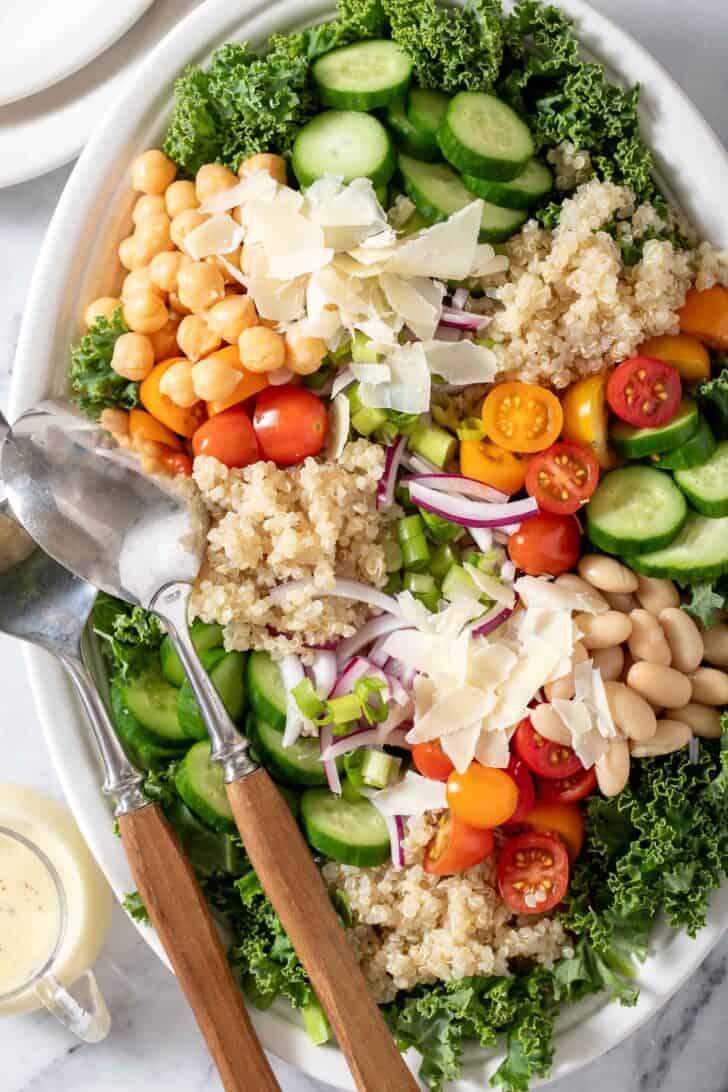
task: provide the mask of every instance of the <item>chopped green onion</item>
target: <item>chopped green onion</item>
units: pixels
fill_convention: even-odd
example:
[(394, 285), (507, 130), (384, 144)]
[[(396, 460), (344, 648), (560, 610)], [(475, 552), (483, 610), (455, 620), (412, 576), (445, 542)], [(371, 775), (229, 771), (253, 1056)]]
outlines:
[(380, 359), (380, 355), (374, 348), (372, 339), (359, 330), (356, 330), (354, 336), (351, 347), (352, 359), (353, 363), (377, 363)]
[(402, 552), (399, 544), (396, 540), (389, 539), (384, 542), (385, 568), (388, 573), (394, 572), (402, 568)]
[(326, 710), (326, 702), (321, 699), (316, 692), (310, 679), (306, 677), (290, 690), (303, 716), (312, 721), (316, 721)]
[(361, 714), (361, 700), (355, 693), (352, 693), (329, 699), (326, 705), (330, 720), (336, 725), (342, 725), (357, 720)]
[(442, 593), (445, 598), (450, 599), (457, 597), (465, 597), (476, 600), (480, 600), (481, 592), (474, 580), (461, 565), (455, 564), (449, 570), (442, 583)]
[(386, 593), (392, 595), (402, 590), (403, 586), (401, 571), (390, 573), (386, 582), (382, 590)]
[(420, 509), (420, 514), (431, 537), (438, 542), (454, 542), (461, 538), (465, 532), (463, 527), (425, 509)]
[(350, 337), (346, 337), (342, 342), (335, 350), (331, 350), (328, 355), (333, 363), (338, 363), (351, 354), (352, 346), (352, 341)]
[(355, 431), (364, 437), (368, 437), (376, 430), (384, 426), (387, 422), (386, 414), (383, 410), (371, 407), (363, 407), (354, 413), (351, 418), (351, 424)]
[(397, 526), (397, 533), (400, 545), (409, 539), (423, 536), (425, 532), (424, 522), (421, 514), (410, 515), (399, 520)]
[(450, 545), (443, 543), (436, 548), (431, 557), (430, 572), (435, 579), (441, 581), (446, 575), (452, 565), (456, 563), (456, 556)]
[(437, 587), (428, 593), (418, 593), (415, 597), (431, 612), (437, 612), (442, 596), (441, 592)]
[[(347, 799), (356, 798), (361, 795), (358, 791), (363, 784), (362, 767), (364, 751), (360, 749), (344, 755), (343, 760), (344, 770), (346, 774), (346, 779), (342, 784), (342, 792)], [(347, 784), (349, 788), (349, 795), (347, 796), (345, 789)]]
[[(358, 774), (359, 781), (357, 786), (351, 779), (344, 779), (341, 784), (342, 790), (342, 796), (344, 800), (354, 803), (360, 799), (362, 795), (359, 786), (364, 784), (363, 777), (359, 769)], [(363, 752), (357, 751), (355, 755), (361, 754)]]
[[(361, 713), (370, 725), (376, 723), (381, 723), (387, 718), (389, 710), (387, 701), (382, 700), (381, 694), (386, 688), (385, 682), (376, 678), (365, 676), (356, 682), (353, 693), (359, 698), (361, 705)], [(369, 699), (375, 694), (377, 700), (373, 706)]]
[(433, 577), (430, 573), (405, 572), (404, 577), (404, 587), (414, 595), (431, 593), (435, 588), (435, 581)]
[(456, 434), (461, 441), (466, 440), (479, 440), (483, 439), (485, 432), (483, 424), (481, 419), (474, 417), (467, 417), (462, 421), (460, 425), (456, 430)]

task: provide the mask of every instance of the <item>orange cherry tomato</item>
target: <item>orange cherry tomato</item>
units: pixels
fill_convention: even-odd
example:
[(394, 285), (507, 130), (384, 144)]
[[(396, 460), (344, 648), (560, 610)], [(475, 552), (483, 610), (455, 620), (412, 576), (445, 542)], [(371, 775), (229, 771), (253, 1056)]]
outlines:
[(519, 792), (515, 781), (505, 770), (489, 767), (473, 762), (463, 774), (454, 771), (448, 778), (446, 791), (448, 803), (452, 811), (466, 823), (475, 827), (494, 828), (508, 821), (515, 813), (519, 800)]
[(491, 830), (470, 826), (450, 811), (445, 813), (441, 819), (437, 832), (427, 848), (423, 864), (424, 870), (430, 874), (440, 876), (455, 874), (478, 865), (492, 853), (494, 846), (493, 834)]
[(204, 402), (199, 402), (188, 408), (179, 407), (166, 395), (161, 392), (160, 383), (165, 372), (174, 364), (187, 359), (183, 357), (176, 357), (161, 362), (154, 367), (147, 378), (141, 383), (139, 393), (142, 404), (149, 413), (175, 433), (187, 438), (192, 437), (205, 419), (206, 413)]
[(463, 440), (460, 445), (460, 469), (463, 476), (479, 481), (505, 493), (512, 494), (523, 488), (528, 462), (510, 451), (487, 440)]
[(711, 372), (710, 356), (704, 344), (688, 334), (683, 333), (678, 335), (663, 335), (650, 338), (641, 345), (637, 355), (656, 358), (667, 362), (677, 370), (684, 382), (693, 383), (710, 378)]
[(129, 419), (129, 434), (135, 445), (144, 441), (149, 441), (161, 444), (177, 452), (181, 452), (183, 449), (181, 441), (177, 435), (149, 413), (139, 409), (135, 409), (130, 412)]
[(241, 468), (259, 460), (258, 445), (250, 417), (242, 408), (232, 408), (209, 419), (195, 432), (192, 442), (194, 456), (205, 455), (212, 456), (231, 468)]
[(241, 362), (239, 351), (237, 345), (231, 345), (219, 350), (204, 359), (209, 360), (218, 360), (236, 369), (241, 373), (241, 377), (235, 389), (224, 399), (213, 401), (207, 403), (207, 412), (210, 417), (214, 416), (247, 400), (266, 388), (269, 384), (268, 378), (265, 373), (253, 373), (244, 368)]
[(596, 790), (597, 786), (596, 773), (594, 767), (583, 769), (568, 777), (553, 779), (539, 779), (537, 794), (539, 802), (548, 803), (576, 803)]
[(573, 515), (564, 515), (547, 512), (540, 512), (522, 523), (519, 529), (509, 536), (507, 547), (510, 558), (518, 568), (533, 576), (547, 575), (558, 576), (573, 569), (579, 557), (581, 534), (579, 523)]
[(552, 392), (538, 385), (518, 382), (506, 382), (498, 385), (491, 390), (484, 402), (482, 416), (485, 432), (490, 440), (511, 452), (532, 453), (543, 450), (555, 442), (563, 428), (563, 413), (560, 401)]
[(498, 885), (502, 897), (516, 913), (542, 913), (551, 909), (559, 903), (567, 892), (569, 880), (569, 861), (567, 852), (560, 839), (552, 835), (538, 832), (527, 832), (507, 840), (502, 847), (498, 862)]
[(412, 745), (412, 758), (417, 769), (424, 777), (443, 782), (447, 781), (454, 768), (453, 764), (443, 751), (439, 741), (435, 740)]
[(572, 443), (558, 442), (542, 452), (536, 454), (530, 459), (526, 479), (526, 491), (536, 499), (541, 510), (561, 514), (574, 514), (591, 496), (599, 483), (599, 469), (597, 460), (590, 448)]
[(728, 289), (719, 285), (700, 292), (692, 287), (687, 293), (684, 305), (678, 312), (681, 332), (692, 335), (708, 347), (721, 351), (728, 351)]
[(584, 840), (584, 820), (580, 809), (576, 803), (537, 802), (533, 809), (521, 820), (522, 824), (536, 831), (558, 835), (565, 844), (572, 862), (579, 856)]
[(192, 459), (188, 454), (181, 452), (171, 452), (163, 454), (161, 458), (162, 463), (169, 473), (173, 475), (191, 476), (193, 471), (193, 463)]

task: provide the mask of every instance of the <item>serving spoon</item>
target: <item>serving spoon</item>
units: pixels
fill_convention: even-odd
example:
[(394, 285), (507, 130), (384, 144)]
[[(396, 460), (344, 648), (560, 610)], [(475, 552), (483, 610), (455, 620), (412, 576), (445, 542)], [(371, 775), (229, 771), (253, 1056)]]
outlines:
[(27, 412), (16, 422), (3, 445), (0, 465), (13, 509), (26, 530), (53, 558), (96, 587), (155, 613), (163, 622), (187, 674), (210, 737), (212, 759), (221, 765), (230, 803), (249, 858), (310, 979), (346, 1057), (359, 1092), (416, 1092), (418, 1086), (397, 1049), (364, 979), (353, 950), (335, 912), (315, 862), (288, 807), (265, 770), (251, 759), (248, 740), (235, 727), (198, 657), (188, 630), (189, 596), (204, 557), (208, 519), (201, 503), (168, 481), (142, 474), (134, 458), (116, 447), (105, 432), (63, 403), (47, 402)]

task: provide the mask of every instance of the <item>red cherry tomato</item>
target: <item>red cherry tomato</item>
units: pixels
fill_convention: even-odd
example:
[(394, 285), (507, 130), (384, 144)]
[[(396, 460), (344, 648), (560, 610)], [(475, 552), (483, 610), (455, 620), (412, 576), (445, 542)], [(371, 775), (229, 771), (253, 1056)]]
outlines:
[(542, 737), (533, 727), (530, 718), (526, 717), (519, 723), (514, 736), (514, 744), (517, 755), (522, 759), (531, 771), (541, 777), (555, 779), (567, 778), (583, 770), (582, 764), (571, 747), (553, 742)]
[(441, 819), (437, 832), (426, 850), (423, 867), (430, 874), (440, 876), (449, 875), (460, 872), (478, 865), (492, 853), (494, 845), (493, 832), (489, 829), (472, 827), (464, 822), (451, 812), (446, 812)]
[(195, 456), (204, 455), (212, 456), (230, 468), (241, 468), (259, 460), (258, 445), (251, 421), (247, 413), (239, 407), (235, 407), (218, 414), (208, 420), (196, 430), (192, 439), (192, 448)]
[(527, 492), (536, 499), (541, 510), (565, 515), (574, 513), (586, 502), (595, 490), (599, 480), (599, 467), (595, 455), (587, 448), (579, 444), (560, 442), (530, 458), (525, 483)]
[(263, 458), (271, 460), (280, 466), (293, 465), (319, 453), (324, 445), (327, 429), (327, 414), (323, 403), (319, 397), (306, 388), (285, 385), (269, 387), (258, 396), (253, 421), (255, 431)]
[(666, 362), (653, 357), (640, 356), (629, 359), (620, 364), (609, 377), (606, 392), (607, 401), (614, 414), (635, 427), (659, 427), (670, 421), (677, 411), (682, 395), (681, 379), (676, 369)]
[(588, 769), (583, 769), (568, 777), (540, 779), (538, 783), (537, 792), (538, 800), (547, 803), (561, 803), (568, 804), (578, 802), (595, 791), (597, 786), (596, 773), (593, 766)]
[(445, 782), (454, 769), (454, 765), (444, 753), (438, 740), (415, 744), (412, 748), (412, 757), (417, 770), (425, 777), (435, 780)]
[(170, 452), (162, 455), (161, 460), (164, 467), (170, 474), (175, 475), (191, 476), (193, 471), (193, 463), (191, 457), (185, 453), (179, 452)]
[(510, 535), (507, 548), (510, 558), (518, 568), (532, 576), (549, 575), (558, 576), (572, 569), (578, 560), (581, 535), (580, 525), (573, 515), (563, 515), (547, 512), (540, 512), (535, 516), (525, 520), (517, 531)]
[(498, 862), (498, 885), (502, 897), (516, 913), (542, 913), (551, 909), (562, 900), (568, 888), (569, 878), (569, 857), (563, 844), (557, 837), (546, 833), (535, 832), (521, 834), (507, 840), (502, 847)]
[(531, 811), (536, 801), (536, 794), (532, 777), (525, 763), (515, 755), (511, 755), (507, 771), (515, 782), (518, 789), (518, 803), (515, 811), (505, 825), (513, 825), (521, 822), (526, 814)]

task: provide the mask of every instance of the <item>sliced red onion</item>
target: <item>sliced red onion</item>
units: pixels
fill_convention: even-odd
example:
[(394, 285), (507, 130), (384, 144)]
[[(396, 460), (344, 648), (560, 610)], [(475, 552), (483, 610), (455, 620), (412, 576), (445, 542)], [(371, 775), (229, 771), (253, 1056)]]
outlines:
[(355, 381), (353, 374), (351, 372), (350, 368), (346, 367), (337, 373), (333, 381), (331, 388), (331, 396), (332, 400), (338, 394), (343, 391)]
[(460, 286), (454, 293), (452, 297), (452, 307), (458, 310), (463, 310), (467, 303), (470, 297), (470, 293), (468, 289)]
[(346, 666), (336, 682), (332, 695), (334, 698), (346, 694), (351, 693), (357, 681), (365, 676), (379, 679), (386, 684), (387, 680), (382, 670), (363, 657), (355, 657)]
[(388, 654), (383, 649), (388, 637), (390, 630), (376, 641), (370, 650), (367, 654), (367, 659), (372, 663), (383, 670), (385, 669), (390, 658)]
[(426, 459), (418, 455), (413, 455), (406, 451), (401, 462), (416, 474), (439, 474), (442, 472), (440, 468)]
[(332, 651), (316, 651), (312, 667), (314, 686), (319, 697), (325, 699), (329, 697), (336, 683), (338, 670), (336, 654)]
[(470, 527), (469, 532), (481, 552), (487, 553), (492, 547), (493, 539), (493, 531), (488, 528), (482, 528)]
[(442, 492), (460, 495), (493, 503), (506, 503), (509, 499), (509, 495), (486, 484), (461, 475), (451, 474), (435, 471), (434, 473), (414, 474), (403, 478), (402, 483), (408, 485), (412, 483)]
[(403, 869), (406, 865), (404, 846), (405, 833), (403, 816), (386, 814), (378, 808), (376, 799), (377, 791), (370, 789), (362, 789), (362, 794), (366, 796), (381, 815), (387, 827), (390, 839), (391, 853), (393, 866), (398, 869)]
[(511, 524), (516, 520), (524, 520), (538, 513), (538, 505), (534, 498), (530, 497), (520, 500), (503, 504), (476, 501), (460, 496), (447, 495), (414, 482), (409, 484), (410, 497), (415, 504), (443, 518), (467, 527), (498, 527)]
[(401, 436), (386, 449), (385, 464), (382, 476), (378, 483), (376, 503), (379, 510), (389, 508), (394, 500), (394, 494), (400, 462), (406, 445), (406, 436)]
[(398, 678), (392, 674), (385, 672), (385, 677), (391, 699), (396, 705), (403, 706), (409, 704), (410, 699), (409, 695)]
[(434, 336), (436, 340), (450, 342), (457, 342), (461, 340), (462, 336), (462, 328), (452, 324), (448, 324), (441, 322), (436, 328)]
[(357, 730), (330, 742), (321, 752), (322, 761), (327, 762), (364, 747), (374, 747), (380, 744), (377, 729), (367, 728)]
[(508, 531), (500, 528), (493, 529), (493, 541), (500, 545), (507, 545), (510, 536)]
[(378, 638), (399, 629), (410, 627), (412, 625), (401, 617), (385, 614), (367, 621), (352, 637), (342, 640), (337, 647), (337, 660), (340, 669), (357, 653)]
[(300, 736), (304, 726), (304, 718), (291, 694), (292, 689), (306, 677), (300, 658), (294, 654), (289, 654), (282, 659), (279, 665), (287, 696), (286, 715), (286, 723), (282, 743), (284, 748), (292, 746)]
[(471, 637), (483, 637), (489, 634), (509, 618), (514, 612), (515, 607), (504, 607), (500, 604), (496, 604), (484, 617), (475, 622), (471, 629)]
[(333, 587), (326, 589), (319, 589), (308, 580), (299, 579), (287, 582), (272, 589), (269, 594), (271, 601), (281, 605), (290, 591), (307, 589), (317, 598), (327, 596), (350, 599), (365, 603), (385, 613), (398, 614), (399, 606), (394, 598), (362, 582), (349, 579), (335, 579)]
[(335, 757), (324, 759), (324, 754), (331, 746), (333, 741), (333, 737), (331, 725), (323, 725), (320, 731), (320, 739), (321, 757), (328, 786), (331, 792), (340, 796), (342, 792), (341, 783)]
[(411, 691), (417, 671), (413, 668), (399, 660), (392, 658), (387, 665), (387, 673), (392, 675), (399, 680), (406, 691)]
[[(440, 319), (440, 326), (465, 330), (477, 331), (489, 320), (485, 316), (451, 308), (443, 308)], [(436, 337), (439, 336), (436, 331)]]

